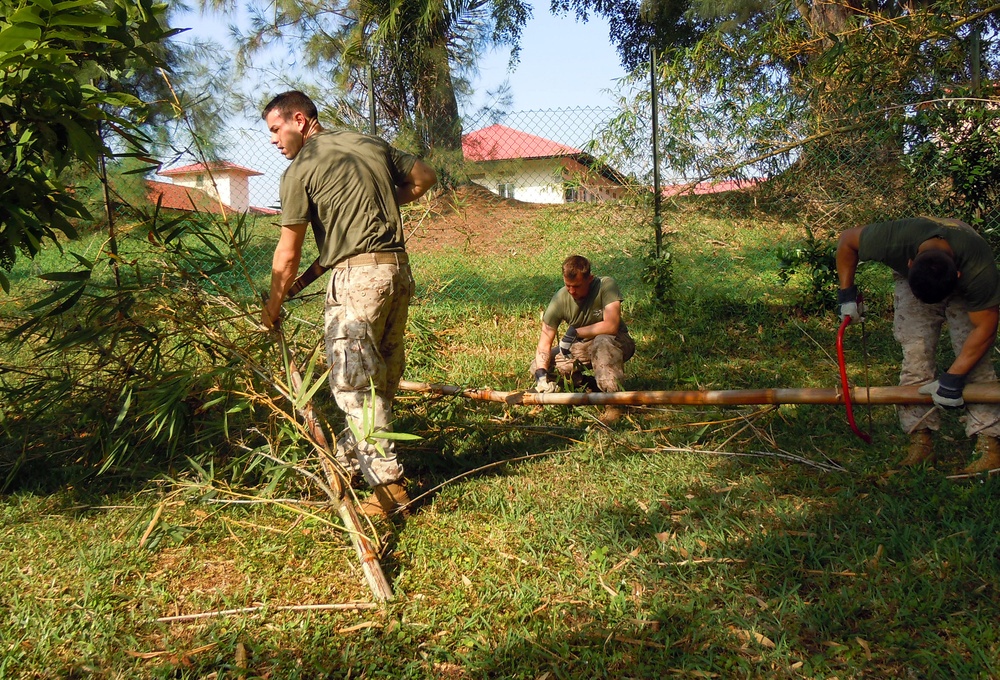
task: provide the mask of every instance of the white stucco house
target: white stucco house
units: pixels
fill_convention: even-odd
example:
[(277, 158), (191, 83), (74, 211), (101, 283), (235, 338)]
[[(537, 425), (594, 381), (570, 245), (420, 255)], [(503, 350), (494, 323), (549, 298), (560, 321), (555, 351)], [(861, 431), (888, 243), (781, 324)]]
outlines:
[(232, 211), (245, 212), (251, 208), (250, 199), (249, 177), (263, 175), (261, 172), (225, 161), (216, 161), (207, 164), (197, 163), (161, 171), (156, 174), (170, 178), (174, 185), (199, 190), (215, 200), (220, 201)]
[(556, 204), (574, 202), (598, 202), (616, 200), (624, 194), (625, 179), (621, 174), (581, 150), (501, 125), (497, 124), (463, 135), (463, 154), (466, 161), (475, 165), (470, 177), (473, 181), (501, 197), (536, 203)]

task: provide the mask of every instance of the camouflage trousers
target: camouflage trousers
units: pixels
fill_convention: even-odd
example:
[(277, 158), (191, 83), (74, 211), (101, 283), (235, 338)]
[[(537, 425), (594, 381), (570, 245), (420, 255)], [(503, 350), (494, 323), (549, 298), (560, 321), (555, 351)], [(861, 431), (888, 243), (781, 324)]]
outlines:
[[(578, 387), (584, 383), (582, 368), (592, 368), (595, 380), (599, 389), (604, 392), (613, 392), (622, 390), (624, 381), (624, 365), (635, 353), (635, 341), (625, 332), (620, 332), (616, 335), (599, 335), (593, 338), (577, 341), (571, 347), (570, 357), (562, 356), (557, 347), (552, 349), (551, 357), (555, 371), (564, 377), (571, 380), (573, 385)], [(528, 371), (533, 375), (537, 367), (533, 359)]]
[[(391, 431), (393, 399), (404, 369), (404, 335), (410, 300), (414, 292), (414, 283), (409, 265), (392, 263), (340, 268), (334, 268), (328, 285), (324, 318), (327, 359), (330, 368), (329, 382), (334, 399), (346, 416), (349, 427), (338, 439), (337, 459), (349, 471), (360, 471), (369, 485), (374, 486), (399, 481), (403, 475), (403, 468), (398, 462), (393, 441), (382, 438), (365, 441), (365, 422), (373, 430)], [(353, 433), (350, 423), (362, 434), (362, 442)]]
[[(896, 340), (902, 345), (903, 356), (899, 385), (918, 385), (933, 381), (937, 374), (935, 358), (942, 327), (947, 322), (952, 348), (957, 356), (973, 327), (964, 298), (956, 294), (939, 303), (933, 304), (923, 303), (914, 296), (905, 278), (895, 274), (894, 304), (895, 308), (893, 329)], [(1000, 435), (1000, 404), (966, 404), (965, 432), (970, 437), (979, 433), (995, 436)], [(930, 407), (926, 405), (898, 405), (897, 411), (902, 429), (908, 433), (915, 427), (937, 431), (940, 426), (940, 409), (935, 408), (924, 418)], [(992, 366), (992, 349), (973, 368), (967, 375), (967, 382), (994, 382), (998, 379)]]

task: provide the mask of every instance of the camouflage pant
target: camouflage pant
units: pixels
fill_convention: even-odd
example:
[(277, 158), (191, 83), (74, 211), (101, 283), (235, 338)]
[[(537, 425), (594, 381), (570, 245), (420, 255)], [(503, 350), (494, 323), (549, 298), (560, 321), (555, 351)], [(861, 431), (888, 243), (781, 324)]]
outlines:
[[(572, 346), (570, 357), (565, 357), (558, 351), (558, 347), (552, 349), (552, 359), (555, 370), (561, 375), (571, 380), (576, 387), (583, 383), (581, 367), (592, 368), (599, 389), (604, 392), (621, 391), (624, 380), (624, 363), (634, 355), (635, 343), (627, 332), (619, 332), (616, 336), (608, 335), (599, 335), (593, 338), (575, 342)], [(528, 371), (533, 375), (537, 367), (533, 360)]]
[[(937, 374), (935, 358), (943, 324), (947, 321), (953, 351), (958, 354), (973, 327), (968, 316), (968, 311), (964, 298), (956, 294), (939, 303), (927, 304), (918, 300), (911, 291), (905, 278), (895, 275), (894, 310), (894, 337), (902, 345), (903, 355), (899, 385), (917, 385), (933, 381)], [(1000, 434), (1000, 406), (988, 404), (967, 404), (966, 432), (969, 437), (979, 433), (996, 436)], [(936, 431), (940, 426), (940, 410), (936, 408), (917, 426), (930, 407), (923, 405), (899, 405), (897, 411), (902, 429), (908, 432), (915, 426)], [(992, 350), (973, 367), (966, 377), (968, 382), (995, 382), (997, 378), (992, 363)]]
[[(392, 263), (333, 269), (328, 286), (325, 310), (325, 332), (327, 359), (330, 367), (329, 382), (336, 403), (360, 432), (364, 434), (363, 423), (367, 422), (376, 430), (391, 431), (393, 399), (404, 369), (404, 336), (409, 303), (414, 291), (414, 284), (409, 265)], [(341, 463), (361, 472), (371, 486), (399, 481), (404, 474), (398, 461), (392, 440), (377, 439), (373, 442), (357, 441), (350, 427), (338, 440), (337, 456)], [(374, 401), (371, 392), (373, 383), (375, 392)]]

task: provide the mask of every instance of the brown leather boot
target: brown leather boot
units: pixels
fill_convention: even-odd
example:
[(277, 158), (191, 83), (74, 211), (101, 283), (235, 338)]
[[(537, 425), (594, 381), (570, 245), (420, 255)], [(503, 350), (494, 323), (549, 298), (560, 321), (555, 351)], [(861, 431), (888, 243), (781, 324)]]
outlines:
[(984, 435), (978, 435), (975, 450), (981, 456), (962, 470), (962, 473), (971, 474), (985, 472), (996, 469), (1000, 469), (1000, 440), (996, 436)]
[(360, 503), (361, 511), (368, 517), (379, 517), (385, 519), (399, 507), (403, 506), (402, 515), (407, 515), (406, 507), (410, 502), (406, 489), (401, 483), (389, 483), (373, 487), (372, 495)]
[(915, 466), (924, 463), (933, 464), (935, 457), (933, 450), (932, 432), (928, 429), (920, 429), (910, 435), (910, 443), (906, 457), (900, 462), (900, 466), (909, 467)]

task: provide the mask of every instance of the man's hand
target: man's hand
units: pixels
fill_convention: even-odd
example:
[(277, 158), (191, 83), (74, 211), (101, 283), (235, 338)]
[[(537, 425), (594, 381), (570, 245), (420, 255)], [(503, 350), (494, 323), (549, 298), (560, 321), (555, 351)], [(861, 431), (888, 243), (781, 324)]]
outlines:
[(272, 311), (270, 300), (266, 298), (261, 313), (261, 324), (268, 330), (274, 330), (280, 325), (281, 307), (274, 311)]
[(544, 369), (537, 369), (535, 373), (536, 383), (533, 391), (537, 393), (553, 393), (558, 391), (558, 385), (553, 382), (549, 382), (547, 376), (547, 371)]
[(838, 289), (838, 295), (839, 315), (842, 322), (847, 317), (851, 318), (853, 322), (864, 322), (864, 304), (858, 301), (858, 293), (856, 285), (845, 289)]
[(578, 333), (575, 327), (570, 326), (565, 334), (559, 343), (559, 352), (565, 356), (570, 356), (571, 346), (578, 340)]
[(966, 376), (945, 372), (936, 380), (920, 387), (918, 393), (931, 395), (935, 405), (945, 409), (961, 408), (964, 404), (963, 391)]

